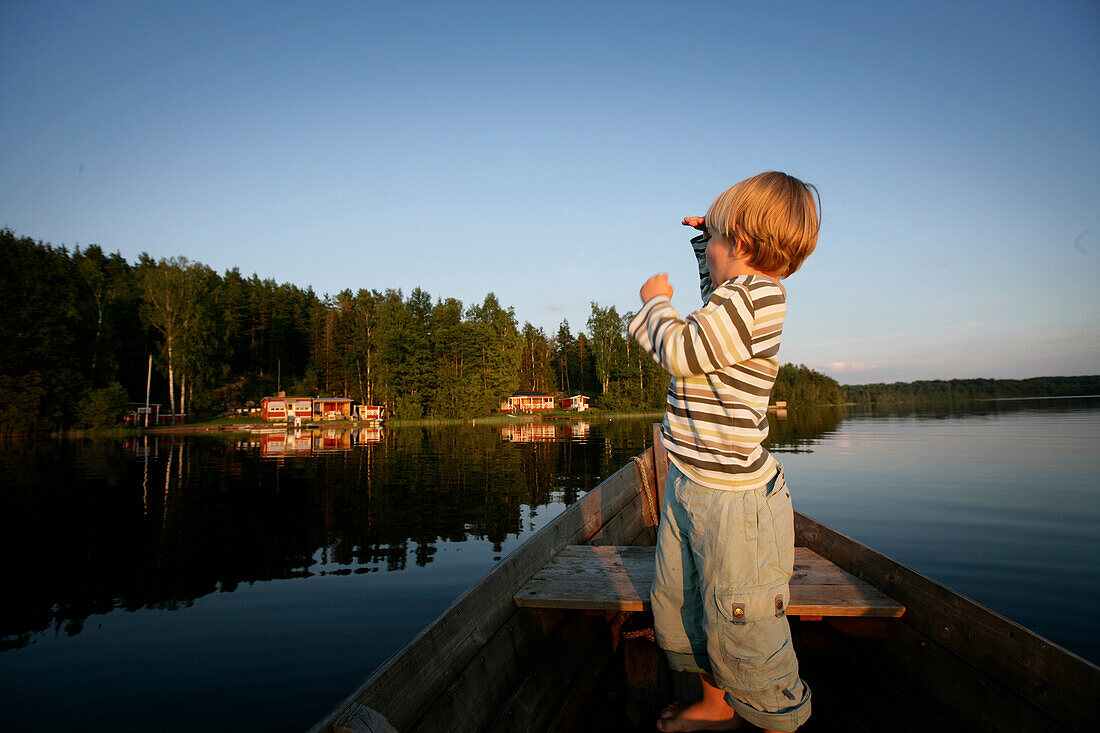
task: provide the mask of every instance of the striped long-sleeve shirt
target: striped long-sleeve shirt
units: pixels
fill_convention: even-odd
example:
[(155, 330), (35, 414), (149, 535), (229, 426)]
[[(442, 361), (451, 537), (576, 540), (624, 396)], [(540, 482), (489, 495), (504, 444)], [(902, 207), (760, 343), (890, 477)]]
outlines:
[(667, 296), (657, 296), (647, 301), (628, 326), (631, 334), (672, 376), (663, 428), (664, 444), (671, 458), (685, 475), (703, 486), (727, 490), (753, 489), (770, 479), (776, 469), (776, 461), (761, 444), (768, 434), (767, 404), (778, 370), (778, 355), (786, 306), (786, 292), (777, 279), (753, 275), (737, 276), (714, 288), (710, 282), (705, 259), (706, 235), (691, 240), (699, 262), (704, 307), (681, 320)]

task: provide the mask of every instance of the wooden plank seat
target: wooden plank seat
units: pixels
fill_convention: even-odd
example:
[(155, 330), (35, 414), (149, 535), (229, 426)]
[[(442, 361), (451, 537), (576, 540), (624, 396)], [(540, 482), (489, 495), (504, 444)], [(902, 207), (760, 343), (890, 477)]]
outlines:
[[(598, 611), (644, 611), (650, 608), (649, 595), (653, 580), (655, 547), (651, 546), (617, 546), (571, 545), (565, 547), (527, 581), (513, 597), (518, 606), (536, 609), (568, 609)], [(850, 574), (808, 548), (796, 547), (787, 615), (814, 621), (826, 616), (869, 617), (900, 617), (906, 611), (904, 607), (874, 587)]]

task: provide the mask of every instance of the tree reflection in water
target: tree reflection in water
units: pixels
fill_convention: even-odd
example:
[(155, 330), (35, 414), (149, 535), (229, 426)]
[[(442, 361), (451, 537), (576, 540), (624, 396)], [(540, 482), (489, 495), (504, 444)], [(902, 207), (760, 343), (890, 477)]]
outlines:
[[(486, 426), (411, 427), (364, 430), (275, 431), (246, 437), (153, 435), (120, 440), (80, 440), (12, 443), (0, 446), (0, 541), (9, 589), (0, 621), (1, 649), (24, 646), (47, 629), (77, 635), (88, 617), (117, 609), (178, 608), (214, 591), (231, 592), (243, 583), (317, 575), (402, 571), (408, 564), (429, 565), (440, 544), (487, 540), (499, 557), (504, 541), (539, 526), (539, 509), (550, 504), (571, 504), (649, 444), (653, 419), (601, 419)], [(791, 411), (783, 420), (771, 415), (773, 451), (806, 450), (816, 438), (837, 428), (840, 410), (808, 414)]]
[(769, 436), (765, 444), (774, 453), (808, 452), (813, 444), (836, 432), (844, 416), (844, 408), (840, 406), (824, 406), (811, 409), (774, 411), (769, 412)]

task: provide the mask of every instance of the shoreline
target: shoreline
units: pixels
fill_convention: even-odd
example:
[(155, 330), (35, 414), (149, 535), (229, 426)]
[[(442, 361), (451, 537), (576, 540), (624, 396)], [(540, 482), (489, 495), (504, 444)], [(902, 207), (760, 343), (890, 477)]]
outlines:
[[(287, 431), (332, 428), (346, 429), (371, 426), (373, 421), (338, 420), (306, 423), (297, 428), (284, 422), (267, 422), (252, 420), (237, 420), (223, 423), (224, 417), (212, 420), (186, 424), (152, 426), (147, 428), (114, 427), (108, 428), (84, 428), (52, 432), (47, 435), (52, 438), (68, 439), (117, 437), (121, 438), (147, 435), (251, 433), (258, 432)], [(439, 418), (395, 419), (383, 421), (383, 427), (441, 427), (459, 425), (501, 425), (546, 422), (564, 422), (584, 420), (606, 420), (662, 416), (664, 411), (609, 412), (598, 410), (589, 410), (583, 413), (556, 411), (552, 413), (530, 413), (519, 416), (503, 415), (492, 415), (470, 418)]]
[[(220, 417), (195, 423), (155, 426), (147, 428), (133, 427), (77, 428), (39, 433), (0, 433), (0, 440), (16, 440), (34, 438), (65, 439), (138, 437), (144, 435), (250, 433), (263, 430), (270, 431), (282, 429), (293, 431), (295, 427), (282, 423)], [(664, 410), (608, 411), (591, 409), (583, 413), (557, 410), (545, 413), (526, 413), (520, 416), (505, 414), (494, 414), (475, 417), (445, 418), (392, 419), (383, 421), (382, 425), (392, 427), (426, 427), (458, 425), (498, 425), (539, 422), (564, 422), (578, 420), (607, 420), (664, 416)], [(785, 410), (791, 412), (809, 408), (865, 408), (908, 407), (949, 404), (956, 402), (987, 403), (1038, 400), (1100, 399), (1098, 394), (1043, 396), (975, 398), (936, 400), (910, 400), (867, 402), (847, 402), (823, 404), (787, 406)], [(298, 429), (340, 428), (344, 429), (369, 426), (371, 421), (340, 420), (308, 423)], [(776, 412), (775, 406), (769, 406), (769, 412)]]
[[(604, 420), (663, 416), (665, 410), (617, 412), (592, 409), (582, 413), (558, 411), (543, 413), (528, 413), (520, 416), (504, 415), (491, 415), (469, 418), (442, 418), (392, 419), (383, 421), (382, 425), (392, 427), (424, 427), (458, 425), (500, 425), (539, 422), (562, 422), (582, 420)], [(283, 427), (292, 432), (294, 427), (282, 422), (243, 421), (227, 423), (207, 422), (186, 425), (170, 425), (118, 431), (138, 435), (146, 434), (226, 432), (250, 433), (259, 430), (276, 430)], [(336, 420), (306, 423), (297, 429), (340, 428), (350, 428), (368, 426), (372, 421)]]

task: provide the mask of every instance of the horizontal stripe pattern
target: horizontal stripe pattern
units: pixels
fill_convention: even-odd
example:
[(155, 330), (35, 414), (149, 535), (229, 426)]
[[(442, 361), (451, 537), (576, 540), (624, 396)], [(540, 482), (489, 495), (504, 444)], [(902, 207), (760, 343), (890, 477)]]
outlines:
[(786, 292), (777, 280), (762, 276), (738, 276), (715, 288), (710, 284), (705, 262), (705, 236), (691, 240), (700, 262), (701, 289), (707, 304), (682, 320), (667, 296), (658, 296), (646, 302), (628, 326), (629, 332), (672, 377), (663, 427), (664, 444), (671, 458), (686, 476), (704, 486), (726, 490), (755, 489), (772, 477), (777, 462), (761, 444), (768, 434), (767, 405), (778, 370), (778, 354), (786, 308)]

